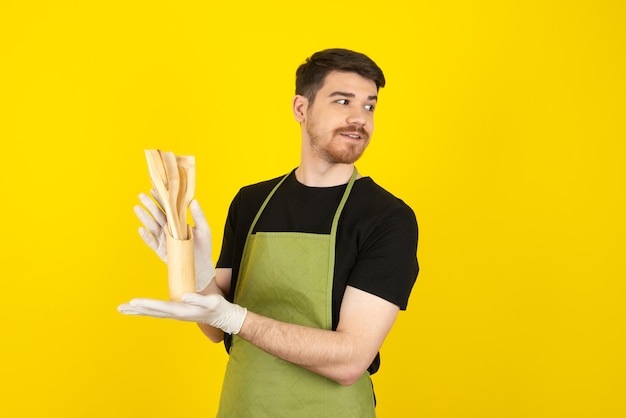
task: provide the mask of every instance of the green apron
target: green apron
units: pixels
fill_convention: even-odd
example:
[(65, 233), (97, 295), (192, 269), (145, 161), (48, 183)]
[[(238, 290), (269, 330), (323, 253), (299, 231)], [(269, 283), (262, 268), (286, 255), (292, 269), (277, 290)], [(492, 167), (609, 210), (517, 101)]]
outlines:
[[(234, 301), (255, 313), (285, 322), (328, 330), (332, 330), (332, 297), (336, 236), (339, 217), (354, 183), (357, 173), (355, 169), (334, 216), (330, 235), (292, 232), (252, 232), (266, 205), (288, 175), (283, 178), (267, 197), (252, 222), (243, 251), (240, 273), (236, 287)], [(343, 386), (332, 380), (275, 357), (265, 352), (234, 334), (223, 386), (218, 417), (229, 418), (265, 417), (272, 418), (286, 417), (290, 418), (311, 417), (364, 418), (375, 417), (373, 388), (367, 371), (352, 386)]]

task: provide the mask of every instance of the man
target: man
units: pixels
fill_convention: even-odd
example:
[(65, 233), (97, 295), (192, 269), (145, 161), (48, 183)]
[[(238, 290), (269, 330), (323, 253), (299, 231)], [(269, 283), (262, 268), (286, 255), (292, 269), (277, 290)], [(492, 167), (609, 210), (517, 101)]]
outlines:
[[(417, 272), (417, 226), (413, 210), (368, 178), (360, 176), (354, 165), (368, 145), (374, 126), (373, 116), (379, 89), (386, 83), (379, 67), (365, 55), (344, 49), (330, 49), (315, 53), (296, 71), (296, 95), (292, 102), (293, 114), (302, 127), (301, 165), (285, 176), (242, 188), (232, 202), (224, 232), (223, 245), (215, 274), (211, 259), (210, 232), (198, 203), (192, 201), (191, 210), (194, 221), (197, 293), (184, 295), (182, 303), (137, 299), (119, 307), (120, 312), (197, 322), (204, 333), (214, 342), (224, 340), (230, 355), (220, 402), (219, 417), (326, 417), (375, 417), (375, 402), (370, 377), (379, 367), (379, 348), (391, 328), (400, 309), (405, 309)], [(139, 230), (145, 241), (164, 259), (164, 215), (146, 195), (141, 200), (153, 216), (138, 206), (135, 210), (145, 226)]]

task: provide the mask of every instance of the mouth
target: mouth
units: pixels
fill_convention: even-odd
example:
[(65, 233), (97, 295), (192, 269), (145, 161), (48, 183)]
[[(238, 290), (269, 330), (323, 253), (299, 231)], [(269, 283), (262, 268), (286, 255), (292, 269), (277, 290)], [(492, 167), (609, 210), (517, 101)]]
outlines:
[(339, 134), (343, 136), (349, 138), (358, 140), (362, 138), (362, 136), (360, 134), (344, 133)]
[(347, 126), (339, 127), (335, 130), (335, 134), (344, 138), (349, 141), (356, 142), (368, 142), (370, 137), (369, 132), (365, 128), (365, 126), (357, 125)]

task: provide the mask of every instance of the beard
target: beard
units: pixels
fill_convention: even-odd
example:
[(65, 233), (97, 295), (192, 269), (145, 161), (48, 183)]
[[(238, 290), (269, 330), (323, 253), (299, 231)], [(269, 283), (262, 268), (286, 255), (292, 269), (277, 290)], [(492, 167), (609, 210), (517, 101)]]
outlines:
[[(370, 137), (363, 127), (353, 128), (355, 127), (344, 127), (336, 129), (325, 135), (314, 130), (309, 124), (306, 128), (309, 137), (312, 149), (325, 161), (332, 164), (353, 164), (361, 157), (368, 145)], [(349, 132), (358, 132), (361, 137), (361, 139), (351, 143), (347, 140), (341, 139), (341, 134)]]

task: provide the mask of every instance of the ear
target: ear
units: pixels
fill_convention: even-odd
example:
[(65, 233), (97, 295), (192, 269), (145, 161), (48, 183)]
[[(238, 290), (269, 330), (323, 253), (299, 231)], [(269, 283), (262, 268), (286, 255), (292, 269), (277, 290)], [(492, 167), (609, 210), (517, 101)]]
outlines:
[(305, 116), (308, 106), (308, 100), (305, 96), (297, 95), (293, 98), (292, 105), (292, 109), (294, 117), (298, 123), (303, 123)]

